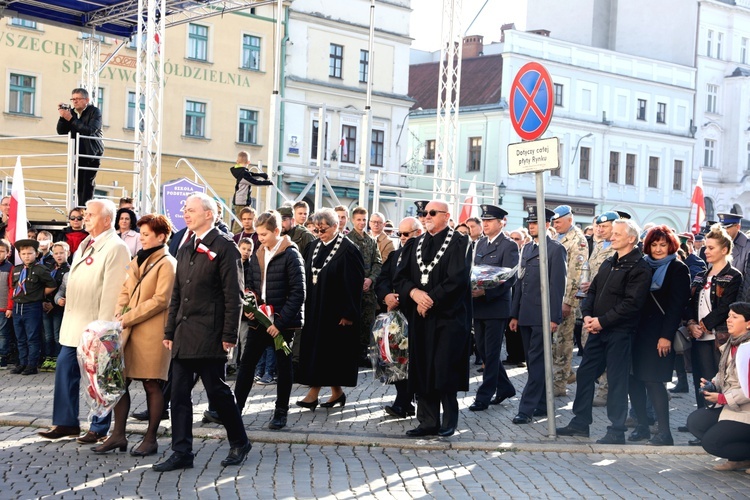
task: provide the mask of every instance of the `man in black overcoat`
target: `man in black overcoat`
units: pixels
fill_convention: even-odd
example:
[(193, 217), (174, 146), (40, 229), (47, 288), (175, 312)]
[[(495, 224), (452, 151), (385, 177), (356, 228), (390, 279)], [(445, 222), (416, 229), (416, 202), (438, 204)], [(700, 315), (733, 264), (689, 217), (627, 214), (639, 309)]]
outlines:
[(236, 345), (241, 315), (244, 283), (240, 253), (233, 241), (213, 226), (217, 209), (215, 201), (204, 193), (194, 193), (187, 198), (184, 211), (185, 223), (195, 236), (178, 250), (176, 276), (165, 333), (164, 345), (171, 350), (173, 371), (171, 416), (173, 454), (167, 459), (154, 465), (153, 469), (160, 472), (193, 467), (192, 436), (192, 410), (191, 393), (196, 373), (201, 379), (206, 391), (226, 430), (231, 449), (222, 465), (238, 465), (243, 462), (251, 448), (233, 393), (225, 381), (225, 366), (228, 351)]
[[(425, 208), (425, 235), (408, 241), (404, 247), (402, 259), (396, 275), (395, 286), (401, 305), (409, 322), (409, 387), (418, 397), (417, 416), (420, 426), (406, 432), (409, 437), (420, 437), (434, 435), (445, 437), (453, 435), (457, 427), (458, 415), (457, 392), (469, 390), (469, 357), (471, 322), (471, 303), (470, 280), (471, 256), (468, 251), (469, 239), (447, 226), (450, 216), (448, 203), (432, 200)], [(440, 405), (444, 410), (441, 423)]]

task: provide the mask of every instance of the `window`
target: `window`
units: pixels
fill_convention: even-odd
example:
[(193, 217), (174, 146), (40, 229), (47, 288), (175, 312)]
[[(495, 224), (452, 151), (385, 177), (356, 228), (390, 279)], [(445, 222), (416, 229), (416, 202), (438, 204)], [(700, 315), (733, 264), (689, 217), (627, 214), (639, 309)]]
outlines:
[(580, 147), (579, 170), (579, 178), (583, 180), (589, 180), (590, 170), (590, 158), (591, 148), (587, 147)]
[(682, 190), (683, 160), (674, 160), (673, 179), (673, 190), (680, 191)]
[(329, 72), (330, 77), (338, 78), (342, 78), (343, 49), (343, 46), (335, 44), (330, 44)]
[(563, 158), (563, 156), (564, 148), (562, 143), (559, 143), (558, 154), (558, 167), (554, 169), (550, 170), (550, 176), (553, 177), (561, 177), (561, 165)]
[(648, 182), (648, 188), (658, 188), (659, 164), (659, 157), (649, 157)]
[(370, 158), (370, 165), (375, 166), (382, 167), (384, 164), (384, 131), (380, 130), (372, 130), (372, 136)]
[(205, 138), (206, 103), (194, 101), (186, 101), (185, 126), (185, 136)]
[[(436, 140), (427, 140), (425, 143), (424, 167), (425, 165), (424, 174), (434, 173), (435, 166), (436, 150)], [(750, 168), (750, 143), (748, 144), (749, 152), (749, 170)]]
[(354, 126), (350, 126), (344, 125), (342, 128), (342, 135), (344, 142), (341, 152), (341, 162), (352, 163), (356, 163), (357, 143), (357, 128)]
[(706, 112), (712, 113), (716, 113), (717, 107), (719, 85), (707, 84), (707, 91)]
[(36, 77), (25, 75), (10, 73), (9, 104), (9, 112), (13, 113), (29, 115), (34, 115), (35, 107)]
[(658, 123), (665, 124), (666, 122), (666, 110), (667, 106), (666, 103), (657, 103), (657, 109), (656, 122)]
[(714, 203), (712, 199), (707, 197), (704, 197), (704, 202), (706, 210), (706, 220), (716, 220), (715, 214)]
[(208, 31), (208, 27), (190, 23), (189, 25), (188, 58), (203, 61), (207, 61)]
[(646, 111), (647, 101), (644, 99), (638, 99), (637, 119), (645, 121), (646, 119)]
[(740, 63), (743, 64), (747, 64), (748, 37), (747, 39), (743, 37), (741, 40), (740, 53)]
[[(128, 105), (126, 123), (126, 129), (134, 129), (135, 117), (136, 117), (135, 100), (135, 92), (129, 90), (128, 95)], [(143, 95), (141, 95), (140, 106), (141, 111), (145, 111), (145, 100)], [(140, 131), (144, 130), (144, 123), (142, 119), (140, 125)]]
[(239, 129), (238, 142), (243, 143), (254, 144), (258, 143), (257, 137), (258, 121), (258, 112), (254, 110), (244, 109), (240, 109), (239, 116)]
[(360, 50), (359, 73), (359, 83), (367, 83), (369, 74), (369, 52), (366, 50)]
[(626, 154), (625, 177), (625, 184), (630, 186), (634, 186), (636, 159), (636, 154)]
[(619, 172), (620, 152), (610, 151), (609, 176), (609, 183), (618, 184)]
[(704, 167), (714, 167), (714, 156), (716, 145), (716, 140), (705, 139), (704, 142)]
[(481, 166), (482, 138), (480, 137), (470, 137), (469, 140), (468, 160), (467, 171), (479, 171)]
[[(319, 127), (318, 120), (313, 120), (312, 126), (311, 141), (311, 159), (317, 160), (318, 156), (318, 142), (319, 138), (318, 129)], [(325, 125), (325, 134), (323, 140), (324, 156), (323, 160), (327, 160), (327, 155), (328, 131), (328, 122)]]
[(563, 106), (563, 86), (564, 85), (555, 83), (554, 86), (554, 105), (557, 106)]
[(97, 91), (95, 97), (96, 102), (96, 106), (104, 116), (104, 88), (98, 86)]
[(34, 21), (14, 17), (11, 20), (11, 25), (13, 26), (26, 28), (33, 29), (37, 29), (37, 23)]
[(706, 57), (712, 57), (713, 32), (713, 30), (708, 30), (707, 33)]
[(92, 35), (91, 33), (81, 32), (81, 39), (84, 39), (93, 38), (97, 40), (102, 43), (106, 42), (105, 41), (105, 37), (103, 35), (95, 34)]
[(243, 35), (242, 50), (242, 69), (256, 70), (256, 71), (260, 70), (260, 52), (261, 40), (259, 37), (250, 35)]
[(723, 37), (723, 33), (719, 32), (718, 34), (717, 32), (716, 54), (716, 59), (721, 59), (722, 57), (722, 49)]

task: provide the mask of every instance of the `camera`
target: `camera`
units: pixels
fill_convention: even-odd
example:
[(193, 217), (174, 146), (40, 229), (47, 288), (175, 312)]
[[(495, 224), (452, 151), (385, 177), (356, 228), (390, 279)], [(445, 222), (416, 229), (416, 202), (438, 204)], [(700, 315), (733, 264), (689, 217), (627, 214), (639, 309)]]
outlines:
[(62, 103), (60, 105), (59, 103), (58, 109), (63, 110), (67, 110), (69, 111), (73, 109), (71, 105), (70, 104)]
[(714, 383), (710, 381), (706, 381), (701, 390), (703, 392), (711, 392), (716, 393), (720, 392)]

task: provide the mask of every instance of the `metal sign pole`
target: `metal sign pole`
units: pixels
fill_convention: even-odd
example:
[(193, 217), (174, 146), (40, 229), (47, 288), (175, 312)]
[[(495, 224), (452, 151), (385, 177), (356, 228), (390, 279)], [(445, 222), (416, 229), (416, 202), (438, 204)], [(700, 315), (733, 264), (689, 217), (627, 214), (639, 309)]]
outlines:
[(548, 260), (546, 234), (546, 209), (544, 199), (544, 187), (543, 182), (544, 172), (535, 173), (536, 181), (537, 212), (539, 253), (540, 265), (540, 286), (542, 305), (542, 321), (546, 390), (546, 404), (548, 419), (548, 437), (556, 437), (554, 396), (553, 391), (552, 341), (549, 290)]

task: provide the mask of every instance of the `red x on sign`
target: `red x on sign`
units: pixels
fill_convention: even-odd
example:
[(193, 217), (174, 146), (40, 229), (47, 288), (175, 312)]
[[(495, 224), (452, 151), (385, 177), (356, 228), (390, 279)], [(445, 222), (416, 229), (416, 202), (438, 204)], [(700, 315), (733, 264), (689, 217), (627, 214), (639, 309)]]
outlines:
[(519, 136), (525, 140), (534, 140), (540, 137), (546, 130), (550, 123), (554, 108), (552, 79), (546, 69), (540, 64), (536, 62), (529, 62), (518, 71), (511, 87), (510, 96), (510, 114), (512, 125)]

